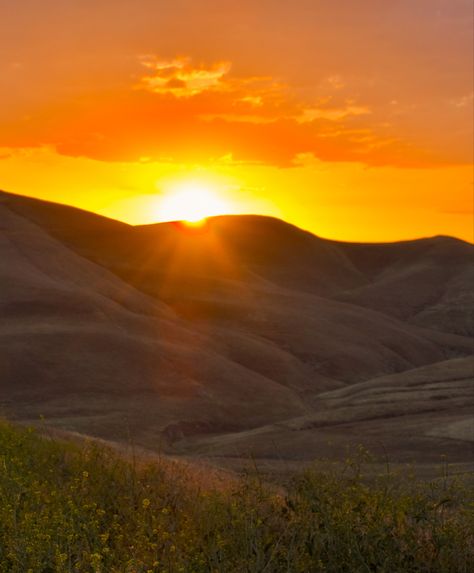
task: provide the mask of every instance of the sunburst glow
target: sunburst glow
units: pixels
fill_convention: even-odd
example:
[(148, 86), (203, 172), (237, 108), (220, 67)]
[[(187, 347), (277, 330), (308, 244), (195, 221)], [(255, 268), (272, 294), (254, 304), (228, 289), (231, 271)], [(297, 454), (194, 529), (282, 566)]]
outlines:
[(187, 181), (171, 186), (165, 193), (157, 205), (157, 214), (162, 221), (184, 221), (191, 224), (198, 224), (203, 221), (208, 217), (217, 215), (233, 213), (233, 209), (231, 203), (218, 194), (217, 191), (204, 183), (193, 181)]

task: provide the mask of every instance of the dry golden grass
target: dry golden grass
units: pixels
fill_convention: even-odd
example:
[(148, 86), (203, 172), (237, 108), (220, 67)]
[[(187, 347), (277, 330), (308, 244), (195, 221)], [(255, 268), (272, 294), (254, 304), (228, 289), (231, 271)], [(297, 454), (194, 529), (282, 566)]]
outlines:
[(201, 480), (194, 480), (191, 471), (180, 471), (178, 464), (173, 475), (159, 463), (134, 464), (111, 450), (93, 443), (80, 445), (49, 439), (34, 432), (0, 423), (0, 572), (5, 573), (90, 572), (99, 573), (138, 572), (232, 573), (277, 572), (303, 573), (318, 572), (468, 572), (472, 561), (474, 546), (474, 509), (472, 492), (466, 484), (448, 477), (428, 483), (388, 473), (366, 481), (361, 470), (367, 454), (362, 450), (341, 469), (322, 473), (310, 470), (296, 477), (280, 492), (263, 484), (257, 473), (232, 482), (229, 488), (203, 487)]

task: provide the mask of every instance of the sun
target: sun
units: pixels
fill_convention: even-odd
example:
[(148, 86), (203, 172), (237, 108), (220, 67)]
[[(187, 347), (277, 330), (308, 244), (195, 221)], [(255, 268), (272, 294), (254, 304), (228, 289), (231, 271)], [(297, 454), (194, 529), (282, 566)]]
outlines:
[(157, 215), (161, 221), (182, 221), (192, 225), (198, 225), (205, 221), (206, 218), (212, 216), (231, 213), (233, 209), (230, 203), (213, 190), (211, 186), (197, 181), (186, 181), (171, 186), (160, 199), (157, 208)]

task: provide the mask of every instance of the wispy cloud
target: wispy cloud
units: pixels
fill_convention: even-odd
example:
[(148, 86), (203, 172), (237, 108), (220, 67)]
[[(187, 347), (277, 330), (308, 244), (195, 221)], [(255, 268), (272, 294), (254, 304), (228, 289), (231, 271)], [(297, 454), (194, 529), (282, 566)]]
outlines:
[(302, 114), (296, 119), (301, 122), (310, 122), (319, 119), (326, 119), (332, 121), (338, 121), (346, 118), (350, 116), (359, 116), (372, 114), (370, 108), (367, 106), (358, 105), (350, 100), (341, 106), (319, 105), (321, 106), (309, 107), (303, 109)]
[(150, 56), (141, 57), (142, 64), (151, 72), (142, 78), (140, 86), (153, 92), (164, 94), (169, 93), (179, 97), (190, 97), (209, 90), (223, 88), (222, 80), (231, 70), (231, 62), (218, 62), (208, 66), (204, 65), (194, 66), (190, 57), (181, 57), (170, 60), (165, 60)]

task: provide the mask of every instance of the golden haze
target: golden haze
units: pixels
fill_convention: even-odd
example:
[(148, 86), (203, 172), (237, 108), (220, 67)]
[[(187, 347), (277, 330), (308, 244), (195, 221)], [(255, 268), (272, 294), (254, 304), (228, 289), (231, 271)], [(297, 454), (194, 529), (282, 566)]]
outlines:
[(224, 213), (257, 213), (277, 216), (324, 237), (360, 241), (387, 241), (442, 233), (473, 241), (472, 195), (472, 4), (463, 0), (427, 2), (420, 0), (399, 3), (362, 0), (349, 9), (325, 0), (317, 3), (300, 0), (290, 4), (266, 0), (219, 3), (214, 1), (170, 3), (166, 9), (148, 0), (65, 4), (57, 0), (28, 4), (28, 11), (12, 4), (2, 9), (0, 66), (2, 73), (0, 120), (0, 189), (74, 205), (135, 224), (182, 218), (194, 219)]

